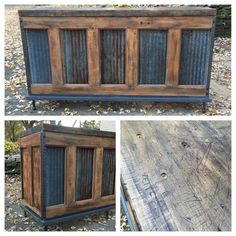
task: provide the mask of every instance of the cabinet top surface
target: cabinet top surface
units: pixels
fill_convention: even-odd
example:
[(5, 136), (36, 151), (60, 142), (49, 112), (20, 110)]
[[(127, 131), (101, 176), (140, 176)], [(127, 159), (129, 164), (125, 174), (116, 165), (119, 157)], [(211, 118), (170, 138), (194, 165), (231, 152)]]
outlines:
[(104, 137), (115, 138), (115, 132), (104, 131), (96, 130), (81, 128), (75, 128), (62, 126), (46, 124), (42, 124), (29, 129), (28, 129), (21, 134), (21, 137), (24, 137), (30, 135), (34, 133), (43, 132), (47, 132), (47, 131), (51, 132), (62, 133), (68, 133), (76, 135), (86, 135), (93, 136)]
[(130, 17), (134, 16), (138, 17), (147, 16), (178, 16), (216, 16), (216, 9), (205, 7), (173, 7), (175, 8), (168, 7), (146, 8), (41, 8), (35, 7), (35, 8), (24, 10), (19, 10), (19, 15), (22, 16), (48, 17), (60, 17), (83, 16), (104, 16), (115, 17), (119, 16), (124, 17)]

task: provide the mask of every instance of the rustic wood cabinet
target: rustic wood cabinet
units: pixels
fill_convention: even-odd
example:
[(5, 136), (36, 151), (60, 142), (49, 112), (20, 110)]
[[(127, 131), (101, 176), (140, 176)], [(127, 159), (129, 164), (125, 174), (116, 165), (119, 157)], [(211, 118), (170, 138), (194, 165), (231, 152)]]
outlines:
[(180, 8), (110, 9), (50, 9), (20, 10), (19, 12), (28, 84), (28, 99), (79, 100), (102, 101), (137, 101), (194, 102), (210, 102), (209, 91), (215, 24), (215, 8), (181, 7)]
[(22, 192), (23, 208), (38, 221), (45, 225), (55, 222), (59, 219), (63, 220), (68, 215), (76, 216), (91, 209), (105, 210), (115, 205), (115, 134), (112, 132), (98, 131), (49, 125), (45, 124), (26, 131), (22, 134), (20, 141), (21, 153)]

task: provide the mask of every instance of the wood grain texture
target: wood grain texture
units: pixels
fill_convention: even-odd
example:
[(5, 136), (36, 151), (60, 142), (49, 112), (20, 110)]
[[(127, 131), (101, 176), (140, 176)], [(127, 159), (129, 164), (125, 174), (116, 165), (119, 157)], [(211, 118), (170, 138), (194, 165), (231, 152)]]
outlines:
[(48, 39), (50, 54), (51, 69), (52, 79), (52, 84), (55, 85), (61, 85), (63, 84), (62, 65), (61, 47), (60, 42), (60, 34), (59, 29), (55, 28), (52, 28), (48, 29)]
[(121, 175), (124, 188), (140, 229), (144, 231), (231, 231), (231, 121), (121, 121)]
[(78, 136), (78, 135), (69, 134), (65, 134), (53, 132), (47, 132), (46, 135), (46, 143), (47, 145), (56, 146), (62, 146), (75, 145), (78, 147), (101, 147), (114, 148), (115, 146), (115, 139), (113, 138), (94, 137), (83, 135)]
[(82, 203), (83, 204), (82, 206), (78, 204), (76, 205), (66, 206), (68, 205), (59, 205), (55, 206), (47, 207), (46, 212), (46, 216), (47, 218), (64, 215), (77, 212), (86, 210), (100, 207), (110, 205), (115, 203), (115, 196), (109, 196), (109, 198), (103, 198), (96, 200), (91, 200), (87, 201), (85, 205)]
[(32, 94), (43, 94), (76, 95), (80, 94), (81, 95), (126, 95), (149, 96), (147, 95), (166, 96), (177, 96), (181, 94), (181, 96), (206, 96), (206, 85), (183, 85), (176, 87), (172, 87), (164, 85), (139, 85), (129, 91), (127, 86), (115, 85), (106, 85), (90, 87), (88, 86), (81, 87), (83, 86), (70, 85), (58, 86), (56, 87), (48, 85), (31, 85), (31, 90)]
[(31, 150), (30, 150), (31, 148), (27, 147), (29, 148), (22, 148), (22, 153), (21, 151), (22, 157), (22, 162), (23, 160), (22, 166), (23, 166), (22, 170), (23, 170), (22, 176), (23, 182), (23, 189), (22, 189), (25, 202), (32, 206), (33, 204), (33, 199), (32, 182), (32, 173)]
[(24, 137), (21, 137), (20, 142), (20, 146), (23, 148), (30, 146), (39, 146), (40, 144), (40, 133), (35, 133)]
[(138, 33), (137, 29), (129, 29), (129, 27), (126, 31), (126, 84), (127, 84), (129, 89), (131, 89), (138, 84), (138, 40)]
[(94, 182), (93, 197), (94, 199), (98, 199), (101, 198), (101, 194), (102, 178), (102, 171), (103, 153), (103, 148), (97, 148), (95, 152), (95, 160), (94, 177)]
[(73, 204), (75, 201), (75, 185), (76, 167), (76, 146), (70, 145), (66, 147), (66, 160), (65, 158), (66, 163), (65, 174), (65, 204), (68, 205)]
[(213, 17), (209, 16), (202, 17), (194, 16), (187, 16), (185, 17), (58, 17), (54, 18), (50, 17), (24, 17), (23, 22), (24, 28), (37, 29), (47, 29), (51, 27), (62, 28), (66, 28), (70, 27), (70, 29), (100, 28), (102, 29), (106, 28), (110, 29), (132, 28), (139, 28), (146, 29), (157, 28), (161, 29), (174, 28), (180, 28), (203, 29), (208, 29), (212, 27), (212, 21)]
[(94, 28), (87, 30), (87, 42), (88, 62), (88, 66), (89, 82), (89, 86), (93, 86), (92, 87), (100, 84), (101, 82), (100, 60), (100, 56), (99, 43), (100, 45), (99, 38), (99, 30)]
[(181, 30), (177, 29), (170, 29), (168, 33), (167, 55), (167, 64), (166, 69), (167, 67), (166, 74), (166, 85), (169, 86), (176, 87), (179, 83), (179, 70), (180, 60), (181, 40)]
[(41, 156), (40, 147), (33, 147), (32, 150), (33, 172), (33, 183), (34, 189), (33, 193), (34, 205), (36, 209), (40, 210), (41, 204)]
[(48, 16), (52, 17), (59, 16), (67, 16), (65, 17), (74, 16), (113, 16), (111, 17), (118, 16), (122, 16), (126, 17), (131, 16), (205, 16), (216, 15), (216, 9), (212, 8), (204, 7), (192, 7), (186, 6), (175, 8), (168, 7), (142, 8), (69, 8), (67, 7), (63, 9), (61, 8), (46, 8), (40, 7), (29, 9), (19, 10), (19, 16), (31, 16), (36, 17)]

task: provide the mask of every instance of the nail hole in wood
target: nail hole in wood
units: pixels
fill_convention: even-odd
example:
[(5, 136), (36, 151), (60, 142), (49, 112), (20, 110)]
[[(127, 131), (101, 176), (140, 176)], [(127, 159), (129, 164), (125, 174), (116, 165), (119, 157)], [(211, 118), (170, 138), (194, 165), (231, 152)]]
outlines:
[(139, 138), (141, 138), (141, 133), (137, 133), (136, 136)]
[(185, 148), (191, 147), (190, 146), (187, 142), (183, 141), (182, 143), (181, 141), (181, 145)]
[(163, 179), (167, 179), (167, 175), (164, 171), (163, 173), (162, 171), (161, 176)]

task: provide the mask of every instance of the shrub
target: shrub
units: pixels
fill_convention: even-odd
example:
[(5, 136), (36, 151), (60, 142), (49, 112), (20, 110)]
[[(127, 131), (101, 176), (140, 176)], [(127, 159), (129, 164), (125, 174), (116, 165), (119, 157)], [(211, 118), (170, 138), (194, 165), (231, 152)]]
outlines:
[(5, 154), (9, 155), (10, 154), (15, 154), (18, 150), (18, 145), (16, 143), (9, 141), (6, 140), (5, 143)]

